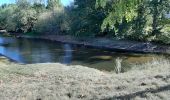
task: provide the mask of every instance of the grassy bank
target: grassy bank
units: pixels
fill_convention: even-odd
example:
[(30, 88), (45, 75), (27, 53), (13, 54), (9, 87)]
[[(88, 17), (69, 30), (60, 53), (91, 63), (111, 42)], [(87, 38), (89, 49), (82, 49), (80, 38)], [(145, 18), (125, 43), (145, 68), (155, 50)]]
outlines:
[(57, 99), (68, 100), (74, 100), (81, 99), (85, 100), (96, 99), (102, 99), (106, 100), (115, 99), (148, 99), (153, 100), (160, 99), (167, 100), (170, 96), (170, 63), (165, 60), (155, 60), (155, 61), (141, 65), (136, 65), (133, 70), (125, 73), (117, 74), (112, 72), (108, 73), (106, 72), (102, 72), (98, 70), (77, 65), (78, 66), (68, 66), (60, 64), (55, 63), (37, 64), (31, 64), (27, 65), (15, 64), (1, 62), (0, 71), (0, 99), (5, 100), (12, 100), (16, 99), (25, 100), (53, 100)]

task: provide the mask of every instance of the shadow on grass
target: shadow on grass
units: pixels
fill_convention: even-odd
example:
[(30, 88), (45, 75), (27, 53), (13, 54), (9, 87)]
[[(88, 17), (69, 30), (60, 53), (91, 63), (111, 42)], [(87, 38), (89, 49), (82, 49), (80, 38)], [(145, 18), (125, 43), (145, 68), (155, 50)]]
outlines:
[(136, 97), (137, 96), (144, 97), (142, 98), (146, 97), (145, 94), (148, 93), (157, 93), (165, 91), (169, 91), (170, 89), (170, 85), (166, 85), (168, 86), (164, 86), (157, 89), (149, 89), (144, 91), (140, 91), (135, 93), (125, 95), (112, 97), (110, 98), (106, 98), (102, 100), (130, 100)]

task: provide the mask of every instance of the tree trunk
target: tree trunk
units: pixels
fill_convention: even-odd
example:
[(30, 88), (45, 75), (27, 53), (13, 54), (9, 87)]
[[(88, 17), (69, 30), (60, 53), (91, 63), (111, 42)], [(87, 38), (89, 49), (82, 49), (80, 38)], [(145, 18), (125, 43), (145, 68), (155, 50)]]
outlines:
[(152, 30), (152, 35), (154, 36), (159, 34), (158, 25), (159, 12), (158, 11), (158, 5), (156, 3), (153, 8), (153, 17)]

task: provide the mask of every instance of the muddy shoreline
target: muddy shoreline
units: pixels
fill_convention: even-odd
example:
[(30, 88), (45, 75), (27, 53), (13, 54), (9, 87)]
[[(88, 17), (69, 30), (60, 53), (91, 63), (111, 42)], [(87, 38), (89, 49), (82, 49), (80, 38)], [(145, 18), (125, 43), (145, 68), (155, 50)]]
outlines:
[(168, 45), (164, 45), (148, 42), (128, 41), (130, 40), (116, 40), (105, 38), (78, 38), (71, 36), (67, 35), (61, 36), (62, 35), (58, 35), (36, 36), (31, 36), (21, 35), (23, 36), (18, 36), (18, 38), (39, 39), (54, 41), (64, 43), (72, 44), (77, 45), (84, 46), (92, 48), (96, 48), (109, 50), (117, 52), (121, 52), (136, 53), (147, 53), (164, 54), (170, 54), (170, 46)]

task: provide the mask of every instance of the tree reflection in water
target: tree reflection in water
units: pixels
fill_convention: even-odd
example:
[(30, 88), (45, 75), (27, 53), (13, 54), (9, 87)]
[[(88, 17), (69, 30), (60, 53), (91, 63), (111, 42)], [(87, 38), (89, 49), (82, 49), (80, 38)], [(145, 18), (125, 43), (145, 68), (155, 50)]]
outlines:
[(64, 47), (64, 53), (63, 60), (63, 64), (70, 64), (72, 60), (72, 48), (70, 44), (64, 44), (63, 49)]

